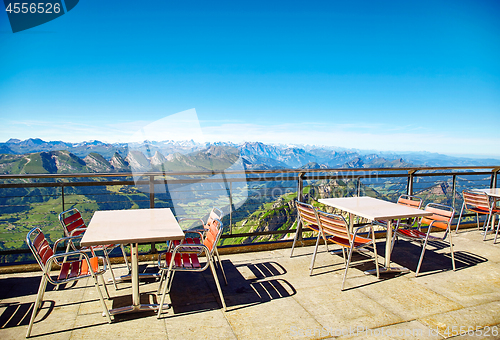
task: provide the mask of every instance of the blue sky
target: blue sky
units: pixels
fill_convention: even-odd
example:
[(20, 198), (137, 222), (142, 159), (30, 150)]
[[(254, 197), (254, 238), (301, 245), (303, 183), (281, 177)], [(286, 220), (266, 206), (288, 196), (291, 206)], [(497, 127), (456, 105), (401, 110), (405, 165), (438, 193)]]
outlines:
[(216, 141), (314, 144), (386, 151), (420, 151), (500, 157), (500, 19), (500, 1), (169, 1), (163, 0), (133, 1), (111, 1), (84, 0), (68, 13), (48, 23), (22, 32), (12, 33), (6, 13), (0, 11), (0, 143), (12, 138), (36, 138), (77, 142), (96, 139), (109, 142), (127, 142), (144, 126), (194, 108), (203, 136), (193, 136), (191, 128), (166, 128), (149, 139), (177, 139), (186, 137), (209, 141)]

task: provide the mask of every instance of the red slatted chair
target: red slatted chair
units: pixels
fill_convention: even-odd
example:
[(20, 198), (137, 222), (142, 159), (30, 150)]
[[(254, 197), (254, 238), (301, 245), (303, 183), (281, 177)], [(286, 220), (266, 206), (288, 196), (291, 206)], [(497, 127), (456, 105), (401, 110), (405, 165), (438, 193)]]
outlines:
[[(320, 229), (313, 257), (310, 275), (312, 271), (320, 237), (342, 247), (342, 251), (344, 259), (345, 269), (341, 289), (342, 291), (344, 288), (345, 282), (352, 256), (353, 251), (358, 250), (362, 248), (371, 247), (374, 253), (374, 260), (376, 268), (377, 278), (379, 277), (378, 257), (375, 242), (375, 237), (374, 230), (372, 225), (367, 225), (356, 228), (352, 234), (349, 230), (349, 225), (341, 215), (329, 214), (321, 211), (317, 211), (317, 219)], [(359, 236), (360, 231), (368, 229), (368, 237)], [(346, 260), (346, 250), (349, 250), (347, 261)]]
[[(201, 237), (202, 242), (198, 243), (199, 238), (192, 239), (188, 238), (181, 242), (173, 242), (170, 246), (170, 250), (159, 255), (158, 266), (162, 272), (158, 290), (158, 296), (163, 281), (166, 281), (164, 287), (158, 312), (158, 319), (161, 315), (166, 294), (170, 291), (174, 275), (176, 271), (189, 271), (200, 272), (205, 270), (210, 267), (216, 284), (224, 311), (226, 310), (226, 306), (225, 302), (215, 268), (215, 261), (214, 257), (216, 250), (216, 246), (219, 240), (223, 230), (222, 222), (218, 219), (209, 218), (210, 221), (205, 224), (205, 233), (198, 233)], [(205, 254), (205, 263), (200, 265), (199, 256)], [(219, 264), (222, 269), (222, 266), (219, 258)], [(166, 272), (166, 280), (164, 278)]]
[[(196, 237), (186, 237), (183, 241), (184, 244), (201, 244), (203, 239), (206, 235), (207, 230), (209, 230), (212, 222), (217, 219), (222, 221), (223, 213), (218, 207), (214, 207), (209, 214), (206, 223), (204, 222), (202, 218), (193, 218), (187, 217), (181, 218), (177, 221), (180, 223), (188, 221), (198, 221), (202, 224), (202, 229), (190, 229), (185, 231), (185, 235), (194, 234)], [(218, 251), (216, 244), (213, 255), (214, 263), (220, 267), (226, 284), (227, 286), (228, 282), (220, 258)], [(164, 280), (165, 271), (162, 271), (162, 275), (160, 279), (160, 288), (163, 278)], [(168, 246), (175, 246), (179, 245), (179, 241), (175, 241)], [(169, 247), (170, 251), (174, 248), (170, 248)], [(159, 289), (158, 292), (159, 295)]]
[[(422, 250), (415, 275), (417, 277), (422, 263), (428, 241), (433, 240), (444, 241), (448, 235), (453, 269), (456, 270), (453, 249), (452, 236), (450, 230), (451, 223), (453, 219), (455, 211), (453, 207), (434, 203), (428, 203), (424, 210), (434, 213), (430, 216), (421, 217), (416, 228), (405, 228), (397, 229), (396, 232), (397, 236), (409, 241), (415, 241), (422, 244)], [(431, 236), (430, 234), (432, 227), (436, 227), (445, 231), (444, 236), (440, 237)], [(422, 228), (427, 228), (426, 232), (422, 231)]]
[(479, 220), (479, 214), (487, 215), (486, 219), (483, 226), (484, 232), (484, 236), (483, 240), (487, 239), (486, 238), (486, 232), (489, 226), (492, 214), (500, 214), (500, 209), (495, 208), (494, 204), (490, 200), (487, 194), (482, 192), (468, 191), (463, 191), (462, 194), (463, 198), (463, 202), (460, 214), (459, 216), (455, 233), (459, 233), (458, 232), (459, 227), (463, 213), (467, 210), (476, 213), (476, 219), (478, 230), (480, 229)]
[[(104, 314), (107, 318), (109, 323), (111, 323), (111, 318), (98, 283), (97, 277), (103, 275), (106, 270), (106, 265), (103, 258), (103, 268), (99, 267), (98, 257), (90, 257), (84, 252), (76, 251), (56, 254), (57, 245), (70, 239), (74, 240), (77, 236), (69, 238), (68, 237), (57, 240), (53, 248), (51, 248), (40, 228), (33, 228), (27, 235), (26, 241), (34, 256), (41, 268), (43, 273), (26, 336), (29, 337), (31, 332), (34, 321), (43, 301), (43, 297), (46, 290), (47, 283), (49, 282), (57, 287), (61, 284), (92, 277), (103, 308)], [(51, 275), (53, 264), (61, 267), (57, 277)], [(103, 278), (102, 278), (107, 298), (109, 299), (109, 295)]]
[[(316, 220), (314, 209), (311, 205), (301, 202), (295, 200), (296, 205), (298, 218), (297, 217), (298, 223), (302, 223), (302, 227), (310, 230), (319, 233), (319, 227)], [(290, 257), (292, 257), (295, 245), (297, 240), (299, 236), (299, 232), (296, 232), (292, 246)], [(325, 239), (325, 243), (328, 252), (328, 244)]]
[[(80, 213), (75, 207), (59, 214), (59, 220), (64, 231), (65, 237), (78, 236), (83, 237), (87, 227)], [(109, 266), (115, 288), (117, 289), (116, 279), (110, 262), (109, 255), (118, 245), (121, 248), (125, 263), (130, 273), (130, 269), (125, 250), (123, 245), (114, 244), (101, 246), (85, 247), (77, 247), (71, 239), (68, 243), (66, 251), (69, 251), (70, 246), (74, 251), (80, 250), (86, 252), (90, 252), (95, 257), (94, 251), (102, 251)]]

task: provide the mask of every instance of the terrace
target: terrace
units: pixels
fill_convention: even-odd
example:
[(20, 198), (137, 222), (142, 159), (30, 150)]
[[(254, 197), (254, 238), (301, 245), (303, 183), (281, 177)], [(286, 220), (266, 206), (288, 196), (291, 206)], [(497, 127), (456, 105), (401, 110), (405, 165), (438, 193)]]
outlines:
[[(383, 198), (392, 199), (401, 193), (434, 193), (424, 199), (450, 203), (460, 210), (461, 202), (457, 193), (468, 187), (496, 187), (498, 167), (488, 169), (454, 168), (369, 169), (273, 172), (247, 174), (246, 181), (250, 193), (261, 190), (264, 203), (253, 201), (254, 211), (243, 204), (236, 208), (238, 182), (242, 181), (240, 174), (208, 180), (230, 186), (225, 221), (227, 228), (223, 241), (232, 240), (219, 248), (229, 284), (222, 287), (228, 308), (227, 313), (220, 309), (215, 286), (210, 273), (199, 274), (177, 273), (168, 301), (172, 306), (159, 321), (153, 313), (141, 313), (115, 316), (112, 325), (105, 322), (92, 284), (84, 280), (78, 282), (75, 289), (47, 290), (42, 311), (38, 315), (32, 334), (35, 338), (68, 339), (105, 337), (118, 338), (194, 338), (207, 337), (248, 339), (263, 338), (296, 338), (313, 339), (333, 337), (348, 338), (449, 338), (468, 331), (479, 338), (497, 338), (500, 325), (500, 244), (494, 245), (491, 234), (484, 243), (481, 235), (465, 217), (454, 240), (457, 271), (452, 271), (448, 248), (437, 242), (432, 242), (418, 278), (413, 277), (421, 250), (417, 245), (402, 241), (395, 245), (392, 261), (410, 269), (410, 274), (385, 275), (378, 278), (362, 273), (374, 265), (370, 262), (355, 264), (349, 271), (344, 292), (340, 291), (343, 272), (342, 256), (329, 254), (323, 246), (317, 257), (314, 274), (309, 277), (308, 268), (313, 249), (309, 235), (304, 232), (302, 244), (290, 259), (290, 237), (296, 232), (303, 233), (300, 225), (291, 224), (285, 229), (248, 229), (249, 215), (263, 208), (272, 211), (279, 200), (286, 202), (285, 195), (294, 195), (302, 200), (314, 200), (320, 192), (335, 196), (383, 194)], [(161, 174), (149, 174), (139, 182), (113, 175), (96, 175), (101, 177), (99, 182), (82, 180), (83, 175), (8, 176), (1, 185), (4, 189), (23, 188), (54, 188), (59, 194), (47, 193), (35, 197), (29, 206), (39, 214), (42, 228), (57, 235), (59, 225), (49, 212), (76, 206), (85, 211), (85, 205), (94, 205), (101, 200), (88, 197), (104, 197), (102, 190), (88, 190), (99, 187), (115, 187), (122, 191), (124, 186), (145, 186), (151, 190), (141, 196), (151, 208), (166, 204), (154, 188), (162, 182)], [(3, 249), (4, 262), (16, 257), (25, 260), (20, 263), (10, 262), (0, 268), (0, 336), (4, 339), (18, 339), (24, 337), (42, 273), (28, 261), (25, 248)], [(106, 302), (110, 309), (129, 303), (131, 291), (130, 283), (120, 283), (118, 291), (109, 285), (111, 299)], [(144, 246), (140, 268), (145, 271), (155, 271), (155, 250), (163, 245)], [(142, 300), (156, 300), (157, 281), (143, 281), (140, 286)], [(2, 240), (14, 239), (13, 233), (26, 233), (21, 229), (3, 231)], [(280, 183), (280, 194), (273, 193), (273, 187), (259, 185), (268, 182)], [(381, 232), (377, 244), (379, 255), (384, 256), (384, 240)], [(326, 182), (335, 182), (338, 192), (327, 191)], [(182, 177), (178, 183), (200, 183), (190, 178)], [(20, 210), (19, 204), (3, 205), (3, 211), (14, 208)], [(441, 195), (428, 188), (448, 187)], [(126, 267), (118, 264), (115, 268), (118, 273), (126, 271)], [(85, 188), (84, 195), (73, 188)], [(365, 256), (362, 252), (355, 255), (358, 260)], [(38, 178), (38, 182), (28, 182), (30, 177)]]

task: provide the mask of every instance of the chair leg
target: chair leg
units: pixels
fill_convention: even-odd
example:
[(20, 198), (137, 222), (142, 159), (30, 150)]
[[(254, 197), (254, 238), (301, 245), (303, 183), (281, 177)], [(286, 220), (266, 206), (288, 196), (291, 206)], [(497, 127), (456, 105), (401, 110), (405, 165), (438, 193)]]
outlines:
[(420, 269), (425, 252), (428, 239), (427, 236), (422, 247), (422, 250), (420, 258), (418, 264), (416, 272), (415, 277), (417, 277)]
[(290, 259), (293, 255), (294, 248), (298, 237), (298, 232), (296, 232), (292, 246), (291, 252), (290, 255)]
[(463, 203), (460, 214), (458, 218), (457, 224), (456, 228), (455, 233), (458, 234), (458, 231), (460, 223), (464, 208), (464, 203)]
[(26, 338), (30, 337), (30, 335), (34, 321), (43, 300), (43, 294), (46, 288), (47, 283), (47, 279), (45, 273), (42, 277), (39, 288), (38, 292), (37, 297), (33, 306), (32, 317), (31, 315), (30, 321), (26, 335)]
[(378, 257), (376, 245), (375, 240), (375, 236), (373, 228), (372, 229), (372, 244), (374, 252), (374, 259), (376, 267), (377, 277), (378, 278), (380, 278), (379, 266), (378, 261)]
[(105, 282), (105, 279), (103, 275), (99, 275), (101, 278), (103, 282), (103, 286), (105, 291), (106, 297), (109, 301), (110, 297), (109, 293), (107, 287), (107, 286)]
[(120, 248), (121, 248), (125, 263), (127, 267), (129, 272), (131, 271), (131, 269), (127, 259), (127, 257), (124, 247), (123, 243), (122, 245), (121, 243)]
[[(110, 316), (109, 311), (104, 301), (104, 299), (101, 291), (99, 287), (99, 284), (97, 279), (97, 275), (93, 274), (92, 275), (92, 276), (94, 280), (94, 285), (98, 293), (103, 309), (103, 313), (106, 317), (108, 319), (108, 323), (111, 323), (112, 321)], [(104, 276), (103, 279), (104, 281)]]
[(222, 264), (219, 253), (218, 252), (217, 248), (215, 248), (215, 253), (217, 257), (217, 259), (219, 263), (219, 265), (223, 274), (224, 280), (225, 280), (225, 284), (228, 285), (228, 283), (223, 266), (222, 265)]
[(161, 273), (159, 282), (159, 286), (157, 291), (157, 295), (160, 295), (161, 287), (165, 278), (165, 270), (161, 269)]
[(483, 240), (484, 241), (486, 240), (487, 232), (489, 228), (489, 224), (491, 216), (491, 214), (489, 214), (488, 217), (483, 226), (484, 231), (484, 235)]
[(500, 215), (497, 217), (499, 217), (499, 221), (495, 235), (494, 242), (493, 244), (496, 244), (497, 239), (500, 227)]
[(159, 306), (158, 311), (157, 318), (160, 318), (163, 310), (163, 308), (165, 297), (167, 293), (169, 290), (168, 288), (170, 284), (171, 276), (172, 271), (170, 269), (167, 275), (167, 279), (165, 283), (161, 297)]
[(344, 290), (344, 286), (347, 274), (347, 273), (351, 259), (353, 251), (353, 247), (351, 246), (349, 250), (348, 258), (344, 274), (342, 283), (341, 290)]
[(224, 311), (226, 311), (227, 310), (225, 302), (220, 285), (215, 268), (211, 260), (210, 262), (210, 267), (218, 290), (221, 301)]
[(116, 280), (111, 264), (107, 249), (105, 247), (103, 250), (105, 257), (106, 260), (108, 264), (112, 278), (112, 280), (116, 291), (118, 289), (117, 286)]
[(311, 277), (314, 266), (315, 259), (317, 252), (318, 247), (320, 238), (321, 238), (321, 234), (319, 232), (317, 239), (314, 252), (313, 255), (310, 267), (310, 275)]
[(344, 262), (344, 266), (348, 265), (347, 264), (346, 260), (345, 247), (342, 247), (343, 258)]
[(453, 247), (452, 236), (450, 232), (449, 234), (449, 238), (450, 248), (452, 260), (452, 265), (453, 271), (456, 271), (455, 261)]

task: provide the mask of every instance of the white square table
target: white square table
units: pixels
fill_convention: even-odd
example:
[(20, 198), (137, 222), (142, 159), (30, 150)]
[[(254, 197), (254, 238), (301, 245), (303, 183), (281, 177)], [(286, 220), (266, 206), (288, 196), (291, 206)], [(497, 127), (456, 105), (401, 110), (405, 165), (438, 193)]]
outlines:
[(155, 304), (140, 304), (139, 283), (138, 254), (138, 244), (143, 243), (162, 242), (170, 240), (183, 240), (184, 234), (175, 217), (169, 208), (161, 208), (157, 209), (140, 209), (99, 211), (95, 212), (81, 241), (81, 246), (91, 246), (113, 244), (130, 244), (131, 252), (132, 274), (132, 305), (109, 310), (111, 315), (130, 312), (149, 311), (157, 309), (159, 305)]
[(484, 192), (489, 196), (497, 198), (500, 198), (500, 188), (489, 188), (485, 189), (472, 189), (473, 191)]
[[(365, 196), (361, 197), (355, 197), (335, 198), (319, 199), (320, 203), (348, 212), (350, 217), (349, 222), (352, 226), (352, 216), (355, 215), (363, 217), (373, 221), (376, 220), (386, 220), (387, 224), (385, 256), (385, 266), (380, 269), (380, 273), (401, 272), (408, 272), (409, 270), (404, 267), (390, 267), (391, 259), (392, 224), (392, 220), (415, 217), (428, 216), (432, 215), (432, 213), (422, 210), (370, 197)], [(372, 273), (371, 270), (366, 273)]]

